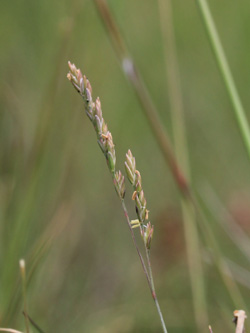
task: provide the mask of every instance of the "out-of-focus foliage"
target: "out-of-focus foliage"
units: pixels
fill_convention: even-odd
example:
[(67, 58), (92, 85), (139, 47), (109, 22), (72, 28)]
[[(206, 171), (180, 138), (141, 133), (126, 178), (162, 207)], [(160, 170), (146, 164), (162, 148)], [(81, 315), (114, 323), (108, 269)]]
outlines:
[[(94, 97), (100, 96), (104, 115), (115, 141), (118, 167), (122, 168), (128, 148), (132, 149), (143, 178), (143, 187), (147, 197), (151, 220), (155, 228), (151, 251), (158, 297), (170, 332), (195, 332), (195, 327), (178, 191), (132, 90), (125, 78), (92, 1), (88, 0), (56, 1), (12, 1), (2, 0), (0, 18), (0, 206), (0, 326), (7, 325), (21, 330), (24, 326), (18, 261), (21, 257), (26, 259), (28, 280), (28, 307), (30, 316), (47, 332), (155, 332), (160, 330), (157, 314), (132, 243), (105, 161), (96, 142), (96, 136), (83, 110), (82, 102), (66, 78), (68, 59), (77, 64), (91, 81)], [(249, 187), (250, 183), (249, 162), (244, 149), (226, 92), (216, 66), (195, 2), (175, 0), (173, 4), (175, 29), (193, 183), (204, 196), (211, 199), (211, 191), (218, 194), (222, 201), (246, 232), (250, 233)], [(159, 112), (162, 122), (171, 135), (172, 130), (166, 81), (163, 46), (157, 1), (124, 1), (108, 0), (110, 7), (115, 16)], [(232, 71), (246, 110), (250, 110), (249, 89), (250, 84), (249, 3), (245, 1), (213, 0), (210, 4)], [(202, 241), (204, 249), (204, 269), (210, 323), (217, 332), (232, 329), (230, 320), (234, 307), (213, 264), (207, 258), (209, 252)], [(212, 218), (211, 224), (224, 256), (247, 269), (247, 262)], [(132, 194), (128, 189), (126, 195), (131, 217), (135, 218), (134, 206), (130, 199)], [(249, 286), (239, 286), (245, 297), (246, 304), (250, 309)], [(217, 215), (222, 219), (216, 206)]]

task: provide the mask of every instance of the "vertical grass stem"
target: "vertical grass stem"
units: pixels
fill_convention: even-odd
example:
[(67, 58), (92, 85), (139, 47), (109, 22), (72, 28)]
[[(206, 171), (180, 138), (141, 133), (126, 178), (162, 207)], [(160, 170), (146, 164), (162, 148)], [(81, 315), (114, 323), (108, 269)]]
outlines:
[[(174, 143), (175, 152), (179, 165), (181, 165), (186, 178), (190, 183), (190, 169), (185, 124), (179, 72), (177, 54), (176, 50), (171, 0), (158, 0), (159, 8), (160, 20), (162, 31), (166, 68), (166, 74), (171, 116), (173, 125)], [(203, 330), (208, 323), (208, 319), (205, 292), (204, 279), (198, 229), (196, 221), (196, 213), (190, 198), (180, 197), (184, 227), (184, 231), (186, 244), (190, 279), (193, 299), (194, 314), (198, 330)]]
[(212, 49), (214, 53), (218, 66), (231, 101), (236, 119), (238, 124), (243, 141), (249, 157), (250, 159), (250, 130), (247, 118), (242, 104), (236, 87), (234, 81), (230, 68), (219, 37), (215, 24), (206, 0), (197, 0), (197, 3), (200, 10), (201, 16), (206, 28)]
[(166, 325), (165, 324), (161, 310), (156, 294), (155, 290), (154, 281), (153, 277), (151, 264), (150, 257), (150, 250), (145, 247), (146, 255), (148, 267), (149, 272), (149, 276), (152, 290), (152, 294), (154, 301), (156, 305), (157, 310), (160, 317), (161, 322), (164, 333), (167, 333)]
[(141, 262), (143, 269), (145, 275), (151, 292), (152, 297), (155, 303), (160, 319), (162, 328), (164, 333), (167, 333), (166, 325), (161, 311), (160, 305), (159, 305), (155, 290), (154, 283), (149, 255), (147, 248), (146, 251), (148, 267), (148, 271), (147, 269), (141, 253), (137, 244), (133, 230), (131, 226), (130, 221), (125, 203), (123, 199), (121, 199), (121, 202), (128, 226), (129, 227), (133, 242)]
[(22, 258), (19, 262), (20, 269), (22, 281), (23, 298), (24, 308), (24, 313), (26, 329), (26, 333), (29, 333), (29, 319), (27, 315), (27, 307), (26, 290), (26, 275), (25, 260), (23, 259)]

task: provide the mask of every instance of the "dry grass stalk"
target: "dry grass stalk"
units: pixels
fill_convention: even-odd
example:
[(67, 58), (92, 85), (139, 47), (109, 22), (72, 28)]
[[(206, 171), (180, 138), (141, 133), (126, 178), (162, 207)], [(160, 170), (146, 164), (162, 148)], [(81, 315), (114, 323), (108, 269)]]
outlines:
[(236, 328), (235, 333), (243, 333), (245, 332), (244, 323), (246, 318), (247, 318), (246, 314), (244, 310), (235, 310), (234, 313), (234, 321), (236, 325)]

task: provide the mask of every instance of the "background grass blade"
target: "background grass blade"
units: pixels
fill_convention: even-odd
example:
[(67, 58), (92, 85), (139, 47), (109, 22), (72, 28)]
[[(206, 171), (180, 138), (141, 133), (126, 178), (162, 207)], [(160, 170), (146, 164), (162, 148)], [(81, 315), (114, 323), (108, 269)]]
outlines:
[(250, 157), (250, 130), (248, 121), (240, 98), (236, 87), (234, 81), (229, 65), (218, 34), (214, 21), (206, 0), (196, 0), (198, 7), (199, 7), (202, 19), (207, 31), (211, 46), (213, 50), (221, 75), (229, 96), (240, 131), (249, 159)]

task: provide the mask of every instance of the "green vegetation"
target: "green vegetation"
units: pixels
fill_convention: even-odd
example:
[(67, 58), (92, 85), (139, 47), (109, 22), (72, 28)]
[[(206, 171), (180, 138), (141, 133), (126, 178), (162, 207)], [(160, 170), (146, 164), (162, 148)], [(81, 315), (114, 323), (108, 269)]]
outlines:
[[(114, 140), (116, 150), (103, 150), (112, 174), (115, 166), (125, 174), (123, 162), (129, 147), (132, 150), (142, 177), (154, 233), (150, 254), (158, 300), (169, 332), (185, 332), (206, 331), (209, 323), (215, 332), (234, 331), (231, 321), (233, 310), (244, 308), (249, 315), (250, 201), (248, 118), (250, 77), (248, 32), (249, 26), (248, 16), (249, 4), (242, 1), (210, 1), (211, 11), (224, 51), (221, 48), (204, 0), (188, 3), (181, 1), (106, 1), (90, 1), (54, 2), (44, 1), (19, 3), (4, 1), (0, 13), (1, 66), (0, 123), (1, 146), (0, 153), (0, 327), (9, 327), (24, 332), (29, 330), (28, 315), (44, 332), (157, 332), (162, 329), (151, 297), (119, 203), (91, 126), (83, 111), (82, 101), (69, 86), (66, 77), (68, 59), (76, 63), (90, 79), (94, 89), (93, 98), (100, 96), (105, 117)], [(133, 191), (127, 184), (125, 200), (131, 220), (138, 219), (131, 198)], [(121, 198), (123, 178), (118, 172), (113, 176), (120, 186), (117, 190)], [(133, 229), (137, 240), (143, 250), (139, 229)], [(19, 261), (25, 259), (25, 272), (20, 274)], [(203, 22), (207, 28), (213, 48), (212, 53)]]

